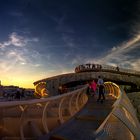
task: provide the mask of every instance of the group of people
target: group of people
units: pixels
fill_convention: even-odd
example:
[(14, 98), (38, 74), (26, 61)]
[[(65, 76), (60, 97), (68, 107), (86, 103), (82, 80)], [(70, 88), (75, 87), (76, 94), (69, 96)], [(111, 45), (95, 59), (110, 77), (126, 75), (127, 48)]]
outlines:
[(25, 96), (25, 89), (19, 90), (20, 89), (16, 90), (17, 91), (7, 93), (3, 92), (3, 97), (8, 100), (15, 100), (15, 99), (19, 100), (24, 98)]
[(75, 68), (75, 71), (76, 73), (84, 71), (89, 71), (94, 70), (98, 71), (102, 69), (102, 65), (98, 64), (92, 64), (88, 63), (90, 64), (80, 65)]
[(93, 81), (89, 83), (88, 93), (92, 96), (94, 96), (97, 91), (98, 93), (98, 97), (97, 102), (99, 102), (99, 100), (102, 104), (105, 99), (105, 94), (104, 96), (105, 91), (104, 86), (104, 82), (102, 78), (100, 77), (102, 76), (98, 76), (98, 80), (97, 83), (94, 79)]

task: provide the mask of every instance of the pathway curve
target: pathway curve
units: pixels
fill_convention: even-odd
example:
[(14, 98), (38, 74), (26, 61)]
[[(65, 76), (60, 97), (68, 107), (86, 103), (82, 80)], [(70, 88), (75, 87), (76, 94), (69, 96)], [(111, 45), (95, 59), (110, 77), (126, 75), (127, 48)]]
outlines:
[(89, 99), (86, 105), (74, 118), (70, 120), (60, 127), (50, 134), (49, 139), (46, 135), (39, 139), (42, 140), (47, 140), (45, 139), (52, 140), (90, 140), (95, 138), (94, 133), (96, 129), (100, 126), (103, 121), (107, 116), (110, 112), (112, 108), (113, 102), (114, 104), (115, 99), (108, 95), (103, 103), (99, 102), (97, 102), (97, 95), (95, 96), (89, 96)]

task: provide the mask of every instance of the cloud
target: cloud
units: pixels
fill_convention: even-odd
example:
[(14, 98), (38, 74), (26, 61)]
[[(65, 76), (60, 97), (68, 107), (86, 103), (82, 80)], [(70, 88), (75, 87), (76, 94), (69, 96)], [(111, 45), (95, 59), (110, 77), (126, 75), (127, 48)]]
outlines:
[(2, 59), (0, 62), (1, 65), (0, 66), (2, 76), (4, 72), (5, 73), (11, 69), (14, 67), (12, 66), (15, 66), (17, 62), (17, 60), (11, 61), (8, 59)]
[(4, 50), (2, 49), (4, 49), (6, 45), (5, 45), (2, 43), (0, 43), (0, 49)]
[(140, 71), (139, 69), (140, 67), (140, 59), (135, 60), (132, 64), (131, 62), (131, 64), (133, 68)]
[(16, 47), (22, 47), (26, 45), (27, 44), (27, 40), (25, 39), (23, 38), (25, 37), (20, 36), (16, 33), (15, 32), (11, 34), (9, 38), (10, 40), (9, 39), (10, 45), (18, 46)]
[(40, 67), (42, 65), (40, 64), (35, 64), (32, 66), (36, 67)]
[(96, 57), (93, 61), (93, 59), (89, 59), (88, 61), (102, 64), (107, 64), (115, 66), (119, 65), (119, 66), (127, 68), (131, 68), (137, 70), (139, 70), (140, 64), (139, 56), (135, 53), (133, 53), (134, 49), (135, 51), (139, 51), (140, 47), (140, 34), (139, 34), (137, 35), (131, 39), (126, 42), (125, 42), (118, 46), (114, 47), (108, 52), (107, 52), (105, 56), (101, 56), (97, 58)]
[(15, 57), (16, 61), (18, 61), (24, 63), (26, 63), (26, 59), (24, 58), (24, 54), (23, 53), (16, 50), (8, 52), (7, 57), (7, 58), (12, 59), (10, 58), (14, 59)]
[(38, 68), (36, 67), (41, 67), (42, 55), (36, 51), (34, 50), (30, 51), (26, 48), (24, 48), (19, 50), (17, 49), (7, 50), (2, 54), (0, 54), (0, 62), (1, 66), (0, 64), (1, 73), (7, 73), (5, 72), (15, 71), (16, 68), (16, 70), (25, 69), (27, 71), (29, 69), (31, 69), (35, 67)]
[(9, 35), (9, 39), (7, 41), (1, 42), (0, 43), (0, 49), (3, 49), (8, 46), (22, 47), (26, 46), (29, 42), (37, 42), (40, 40), (37, 38), (26, 38), (20, 35), (19, 35), (15, 32), (14, 32)]
[(129, 40), (122, 43), (118, 46), (115, 46), (111, 48), (108, 52), (106, 52), (97, 58), (92, 58), (88, 60), (88, 62), (90, 61), (91, 62), (103, 64), (107, 64), (115, 66), (119, 65), (121, 67), (134, 69), (139, 71), (140, 65), (140, 54), (139, 56), (140, 48), (140, 16), (140, 11), (139, 7), (140, 5), (140, 1), (139, 1), (137, 2), (136, 3), (137, 7), (135, 9), (135, 16), (133, 20), (132, 18), (131, 24), (131, 28), (130, 25), (126, 25), (131, 23), (128, 22), (118, 25), (113, 25), (113, 27), (109, 29), (114, 30), (115, 30), (119, 27), (128, 28), (127, 30), (129, 30), (129, 34), (133, 37), (129, 39)]
[(22, 55), (22, 51), (21, 53), (17, 50), (8, 50), (5, 52), (0, 56), (1, 60), (0, 63), (2, 64), (0, 66), (1, 72), (7, 72), (13, 69), (18, 68), (17, 65), (25, 63), (24, 64), (28, 63), (27, 62), (27, 61), (23, 54)]
[(75, 49), (76, 47), (75, 39), (70, 35), (63, 33), (62, 35), (62, 39), (67, 47), (72, 48), (70, 49)]
[(71, 63), (73, 67), (74, 70), (75, 66), (82, 65), (80, 64), (92, 63), (96, 63), (98, 62), (94, 61), (96, 59), (92, 60), (94, 59), (89, 59), (89, 57), (87, 56), (82, 55), (78, 54), (74, 57), (73, 58), (71, 62)]
[(41, 60), (41, 56), (39, 52), (35, 50), (30, 50), (29, 46), (28, 48), (30, 42), (37, 42), (40, 40), (37, 38), (30, 38), (24, 37), (18, 34), (14, 32), (10, 34), (7, 40), (8, 41), (0, 42), (0, 64), (1, 74), (2, 72), (4, 73), (13, 70), (13, 72), (15, 68), (17, 69), (24, 65), (28, 65), (28, 67), (38, 67), (40, 66), (39, 63)]

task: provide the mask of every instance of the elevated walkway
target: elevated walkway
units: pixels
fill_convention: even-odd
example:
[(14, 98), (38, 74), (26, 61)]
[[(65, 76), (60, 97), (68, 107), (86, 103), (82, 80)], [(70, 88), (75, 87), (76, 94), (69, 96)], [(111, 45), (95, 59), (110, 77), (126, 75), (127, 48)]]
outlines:
[(80, 89), (75, 90), (66, 94), (61, 95), (48, 98), (32, 100), (28, 101), (20, 101), (8, 102), (8, 104), (5, 102), (0, 102), (0, 139), (3, 140), (95, 140), (140, 140), (140, 125), (138, 119), (137, 119), (135, 110), (132, 105), (130, 101), (123, 90), (120, 89), (115, 83), (109, 82), (105, 82), (105, 91), (107, 96), (105, 101), (101, 104), (96, 102), (97, 96), (93, 97), (89, 96), (89, 98), (86, 93), (87, 89), (87, 84)]
[(101, 102), (97, 102), (97, 95), (95, 96), (89, 96), (88, 95), (89, 99), (85, 107), (75, 116), (69, 121), (67, 122), (59, 128), (51, 133), (49, 136), (44, 136), (39, 140), (48, 140), (46, 139), (53, 140), (87, 140), (94, 139), (95, 135), (94, 133), (96, 130), (101, 124), (105, 119), (112, 109), (112, 106), (116, 99), (108, 95), (107, 97), (106, 95), (106, 99), (102, 104)]

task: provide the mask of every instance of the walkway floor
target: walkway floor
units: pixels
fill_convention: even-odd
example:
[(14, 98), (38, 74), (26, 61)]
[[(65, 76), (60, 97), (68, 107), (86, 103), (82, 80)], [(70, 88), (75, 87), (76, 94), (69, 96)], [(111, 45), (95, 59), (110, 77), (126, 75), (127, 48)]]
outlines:
[[(73, 119), (69, 121), (64, 125), (58, 129), (58, 130), (53, 133), (49, 139), (50, 140), (89, 140), (94, 139), (94, 133), (95, 131), (100, 125), (106, 117), (110, 112), (112, 108), (111, 107), (115, 100), (111, 97), (110, 96), (106, 97), (106, 99), (103, 103), (95, 101), (97, 100), (97, 96), (89, 96), (89, 99), (87, 104), (86, 105), (79, 114), (75, 116), (74, 119)], [(46, 138), (45, 136), (40, 139), (42, 140), (47, 140), (47, 136)]]

